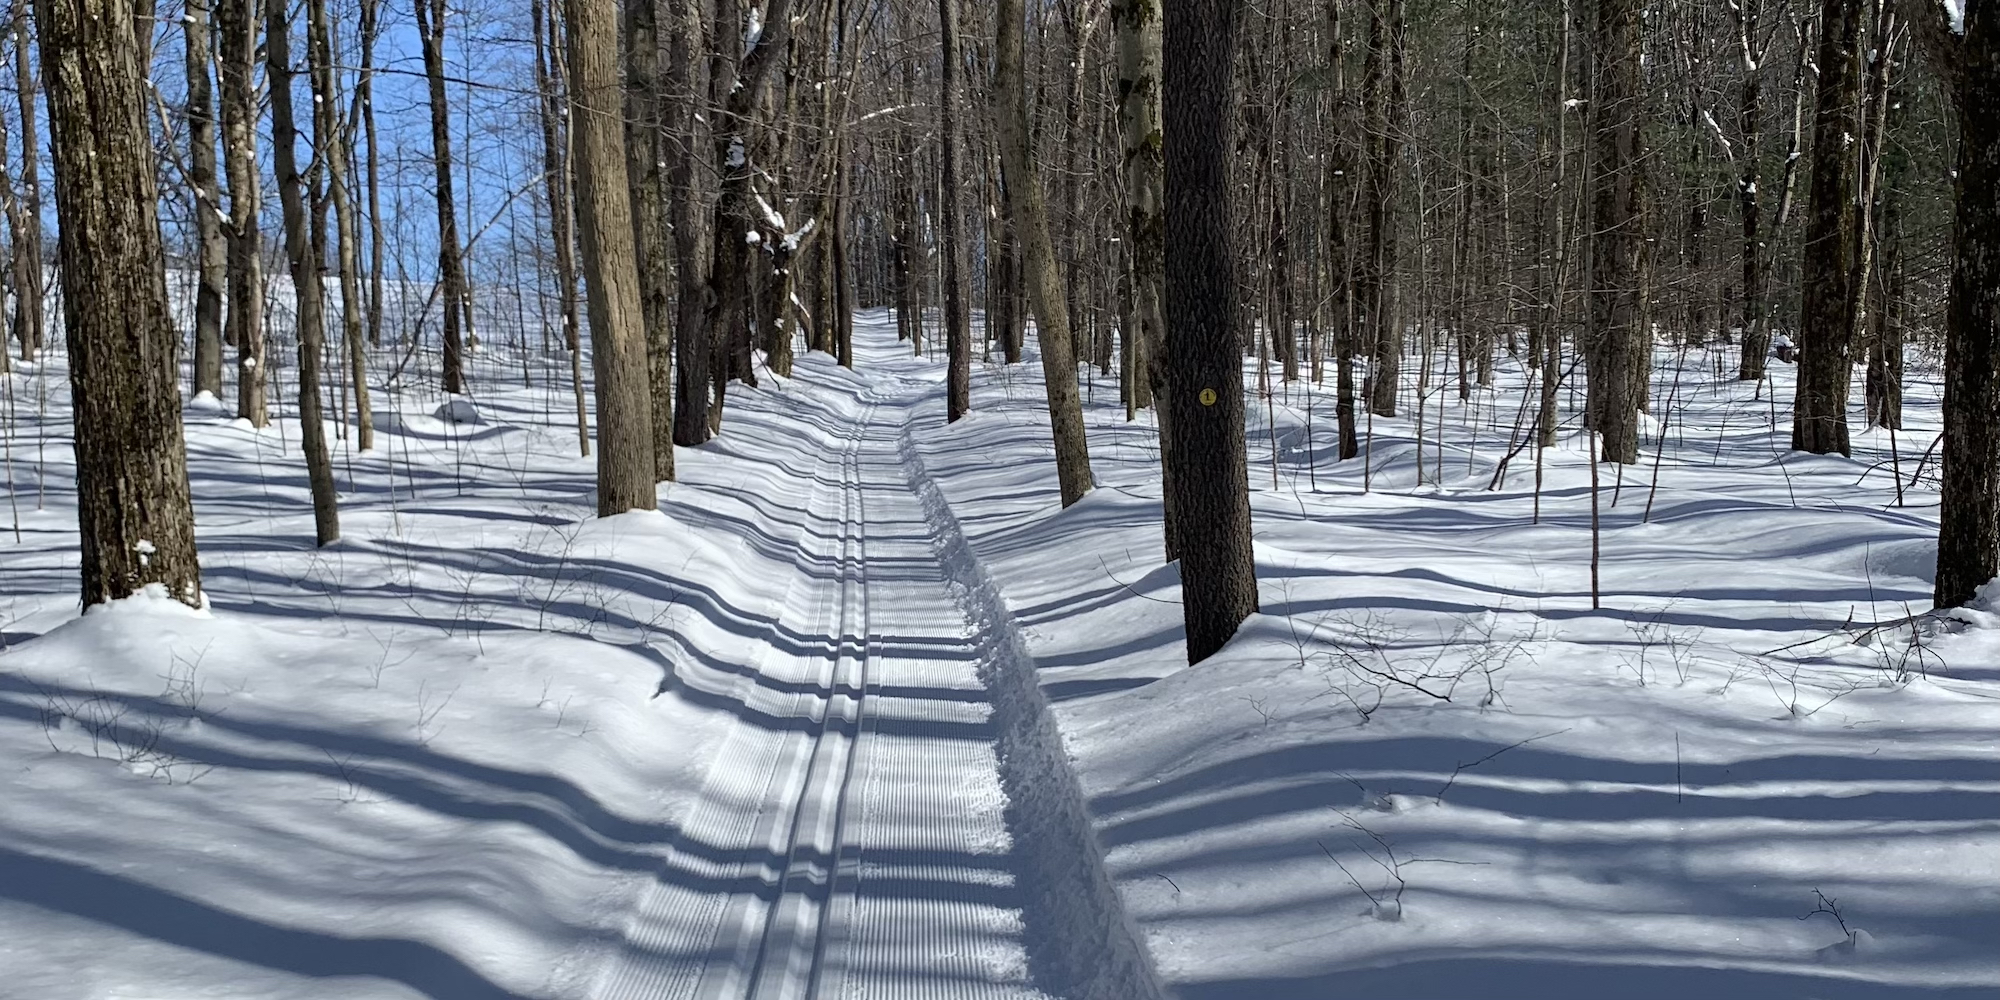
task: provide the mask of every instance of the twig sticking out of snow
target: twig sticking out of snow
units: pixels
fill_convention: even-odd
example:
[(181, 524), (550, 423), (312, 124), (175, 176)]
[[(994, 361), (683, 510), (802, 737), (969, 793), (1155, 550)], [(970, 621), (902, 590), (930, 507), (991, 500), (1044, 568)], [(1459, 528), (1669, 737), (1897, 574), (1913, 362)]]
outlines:
[(1434, 801), (1441, 805), (1443, 795), (1454, 785), (1457, 777), (1464, 771), (1481, 765), (1509, 751), (1534, 742), (1556, 736), (1568, 732), (1569, 728), (1533, 736), (1496, 750), (1477, 760), (1469, 762), (1461, 762), (1454, 770), (1450, 778), (1434, 797)]

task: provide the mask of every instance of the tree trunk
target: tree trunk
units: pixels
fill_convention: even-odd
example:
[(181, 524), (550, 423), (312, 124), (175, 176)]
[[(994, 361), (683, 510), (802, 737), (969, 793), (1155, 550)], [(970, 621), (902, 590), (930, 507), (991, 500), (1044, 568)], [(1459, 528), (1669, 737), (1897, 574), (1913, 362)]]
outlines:
[(434, 170), (437, 187), (435, 200), (438, 225), (438, 251), (441, 298), (443, 354), (443, 391), (456, 395), (466, 392), (463, 355), (466, 341), (472, 336), (471, 308), (458, 237), (449, 129), (449, 107), (445, 84), (446, 70), (443, 49), (446, 9), (445, 0), (413, 0), (428, 88)]
[(1602, 460), (1628, 464), (1637, 462), (1639, 397), (1644, 378), (1638, 365), (1651, 341), (1643, 325), (1646, 245), (1645, 190), (1642, 136), (1642, 4), (1634, 0), (1599, 0), (1592, 49), (1593, 88), (1589, 183), (1591, 195), (1589, 330), (1584, 351), (1588, 374), (1588, 413), (1591, 429), (1602, 438)]
[(580, 455), (588, 458), (591, 453), (587, 407), (581, 376), (581, 342), (573, 228), (575, 206), (571, 194), (571, 159), (567, 147), (569, 132), (564, 126), (566, 99), (558, 96), (555, 83), (563, 76), (552, 67), (560, 61), (556, 9), (545, 9), (542, 0), (532, 0), (534, 61), (543, 148), (543, 179), (549, 207), (563, 347), (569, 355)]
[(308, 10), (313, 88), (315, 99), (315, 139), (331, 149), (331, 155), (320, 156), (335, 213), (338, 244), (338, 270), (341, 299), (341, 330), (354, 392), (358, 451), (373, 449), (373, 414), (367, 379), (367, 348), (363, 331), (365, 305), (360, 284), (359, 259), (359, 227), (347, 170), (354, 147), (352, 119), (343, 122), (337, 110), (339, 68), (334, 63), (331, 20), (324, 0), (308, 0)]
[(678, 277), (676, 324), (676, 402), (674, 408), (674, 445), (693, 447), (711, 439), (711, 368), (716, 344), (706, 322), (713, 259), (709, 229), (713, 218), (712, 199), (709, 194), (710, 120), (705, 111), (711, 87), (709, 50), (710, 24), (703, 0), (676, 0), (677, 26), (670, 36), (672, 87), (682, 104), (674, 111), (681, 133), (668, 185), (680, 194), (673, 200), (673, 221)]
[(1368, 379), (1369, 406), (1374, 414), (1390, 418), (1396, 415), (1403, 337), (1395, 307), (1398, 257), (1395, 174), (1402, 150), (1400, 113), (1402, 50), (1404, 33), (1402, 0), (1388, 0), (1370, 6), (1370, 46), (1364, 72), (1365, 140), (1369, 145), (1366, 185), (1369, 223), (1368, 263), (1365, 268), (1366, 293), (1362, 299), (1372, 361)]
[(940, 219), (943, 265), (943, 304), (948, 366), (947, 383), (947, 422), (955, 422), (970, 410), (971, 333), (969, 271), (961, 190), (962, 158), (960, 128), (960, 65), (958, 0), (938, 0), (942, 40), (942, 70), (940, 80), (940, 130), (943, 138)]
[[(1164, 458), (1166, 443), (1172, 438), (1170, 409), (1166, 404), (1167, 357), (1164, 306), (1166, 274), (1164, 125), (1162, 103), (1163, 22), (1161, 0), (1114, 0), (1110, 12), (1118, 50), (1118, 99), (1127, 218), (1126, 237), (1131, 276), (1129, 321), (1133, 329), (1127, 342), (1138, 355), (1131, 363), (1135, 406), (1143, 406), (1148, 395), (1156, 409)], [(1171, 487), (1172, 466), (1163, 461), (1163, 532), (1167, 562), (1179, 558), (1178, 524)]]
[[(1911, 154), (1906, 142), (1880, 142), (1880, 180), (1876, 188), (1878, 265), (1874, 268), (1875, 278), (1866, 284), (1872, 302), (1867, 312), (1870, 325), (1868, 369), (1865, 384), (1869, 425), (1901, 431), (1905, 343), (1908, 303), (1902, 191), (1909, 174)], [(1907, 120), (1906, 101), (1889, 100), (1884, 121), (1889, 135), (1899, 134)]]
[(599, 516), (658, 507), (644, 323), (622, 125), (623, 94), (619, 78), (618, 15), (614, 0), (567, 0), (569, 95), (572, 102), (578, 212), (596, 388), (598, 499)]
[(1041, 357), (1053, 433), (1062, 502), (1065, 507), (1080, 500), (1093, 486), (1064, 289), (1050, 236), (1046, 198), (1030, 144), (1024, 73), (1024, 0), (998, 0), (996, 47), (996, 114), (1002, 155), (1006, 165), (1009, 212), (1024, 250), (1026, 282), (1037, 320)]
[(361, 51), (355, 103), (360, 115), (368, 148), (366, 167), (366, 195), (370, 234), (369, 286), (367, 312), (367, 343), (378, 348), (382, 341), (383, 302), (385, 287), (385, 245), (380, 204), (379, 151), (376, 121), (372, 104), (374, 47), (379, 34), (379, 11), (382, 0), (359, 0)]
[(626, 93), (628, 114), (625, 124), (635, 243), (638, 259), (652, 413), (655, 478), (665, 482), (674, 479), (672, 325), (669, 314), (673, 276), (666, 224), (666, 197), (659, 69), (661, 50), (658, 36), (656, 0), (627, 0), (625, 5)]
[(222, 397), (222, 329), (224, 300), (227, 293), (227, 251), (222, 228), (220, 191), (217, 182), (217, 135), (211, 74), (212, 50), (208, 0), (187, 0), (183, 22), (187, 94), (185, 115), (188, 126), (189, 175), (199, 257), (194, 321), (193, 391)]
[(148, 102), (129, 0), (65, 0), (41, 4), (38, 28), (51, 126), (65, 323), (72, 382), (83, 605), (87, 606), (131, 596), (149, 585), (162, 584), (167, 595), (199, 608), (202, 601), (178, 389), (178, 337), (172, 325), (165, 282), (151, 140), (145, 117)]
[(1167, 463), (1175, 470), (1173, 506), (1180, 517), (1180, 566), (1189, 663), (1198, 663), (1223, 647), (1244, 619), (1258, 610), (1248, 489), (1241, 360), (1236, 331), (1229, 165), (1233, 119), (1229, 91), (1237, 6), (1232, 0), (1177, 0), (1166, 9), (1163, 50), (1165, 133), (1174, 137), (1165, 147), (1165, 362), (1171, 373), (1164, 405), (1172, 411), (1173, 432)]
[(261, 208), (260, 171), (255, 148), (258, 108), (254, 71), (258, 21), (258, 0), (222, 0), (216, 10), (219, 33), (219, 70), (225, 149), (225, 167), (230, 195), (227, 339), (237, 347), (238, 416), (258, 428), (268, 425), (260, 217)]
[[(307, 467), (314, 512), (317, 544), (322, 548), (338, 540), (340, 532), (334, 482), (322, 415), (320, 366), (324, 347), (324, 289), (314, 233), (295, 152), (297, 133), (292, 104), (293, 73), (290, 60), (288, 2), (273, 0), (266, 5), (266, 71), (270, 84), (273, 160), (284, 220), (285, 244), (293, 284), (299, 364), (299, 413), (302, 449)], [(322, 125), (329, 111), (329, 96), (315, 90), (315, 102)], [(332, 136), (316, 128), (314, 144), (331, 152)], [(320, 7), (325, 0), (308, 0), (309, 9)]]
[(1741, 225), (1742, 290), (1741, 305), (1742, 352), (1738, 379), (1757, 382), (1763, 378), (1771, 337), (1766, 323), (1767, 257), (1762, 230), (1763, 210), (1759, 187), (1761, 176), (1762, 94), (1764, 59), (1770, 49), (1768, 39), (1760, 45), (1761, 24), (1758, 16), (1763, 0), (1748, 0), (1737, 9), (1739, 41), (1743, 74), (1738, 103), (1738, 128), (1741, 139), (1737, 196)]
[(20, 220), (12, 224), (16, 303), (12, 331), (25, 361), (33, 361), (43, 347), (46, 335), (44, 315), (46, 294), (42, 242), (42, 206), (40, 192), (40, 154), (36, 112), (36, 75), (29, 59), (29, 5), (28, 0), (17, 0), (12, 25), (16, 54), (16, 87), (19, 111), (22, 173), (14, 200)]
[[(1354, 147), (1349, 134), (1354, 125), (1351, 93), (1345, 71), (1346, 45), (1341, 8), (1344, 0), (1327, 0), (1324, 24), (1327, 44), (1326, 60), (1333, 75), (1329, 112), (1331, 137), (1325, 172), (1325, 214), (1321, 266), (1327, 278), (1322, 336), (1332, 336), (1336, 367), (1336, 418), (1339, 460), (1346, 461), (1359, 455), (1354, 368), (1357, 278), (1352, 240)], [(1316, 382), (1322, 377), (1322, 364), (1316, 359), (1313, 375)]]
[(1795, 399), (1792, 448), (1817, 454), (1851, 454), (1846, 414), (1851, 376), (1851, 352), (1859, 326), (1856, 289), (1862, 226), (1857, 205), (1860, 187), (1858, 146), (1864, 133), (1861, 121), (1862, 63), (1862, 0), (1823, 0), (1821, 6), (1817, 95), (1814, 121), (1809, 214), (1803, 251), (1802, 302), (1799, 335), (1800, 358)]
[[(1934, 598), (1938, 608), (1969, 604), (1982, 586), (2000, 574), (2000, 423), (1994, 416), (2000, 412), (2000, 118), (1989, 111), (2000, 104), (2000, 7), (1967, 4), (1963, 38), (1952, 38), (1942, 23), (1921, 24), (1936, 69), (1952, 83), (1958, 108), (1959, 140), (1955, 250), (1948, 303), (1941, 520)], [(1924, 12), (1935, 22), (1943, 17), (1941, 8)]]

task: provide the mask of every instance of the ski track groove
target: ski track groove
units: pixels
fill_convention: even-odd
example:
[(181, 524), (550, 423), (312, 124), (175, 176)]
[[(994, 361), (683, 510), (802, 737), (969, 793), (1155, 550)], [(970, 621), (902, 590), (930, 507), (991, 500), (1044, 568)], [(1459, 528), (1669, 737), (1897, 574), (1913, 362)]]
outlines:
[(784, 683), (785, 694), (744, 675), (728, 686), (729, 695), (759, 713), (807, 722), (773, 732), (742, 716), (730, 725), (685, 824), (625, 921), (622, 941), (601, 968), (593, 1000), (1047, 1000), (1158, 1000), (1166, 996), (1109, 880), (1019, 631), (924, 468), (909, 431), (924, 389), (895, 378), (890, 399), (862, 389), (837, 445), (817, 455), (789, 581), (771, 627), (799, 613), (799, 634), (825, 637), (825, 646), (798, 657), (760, 650), (756, 674)]

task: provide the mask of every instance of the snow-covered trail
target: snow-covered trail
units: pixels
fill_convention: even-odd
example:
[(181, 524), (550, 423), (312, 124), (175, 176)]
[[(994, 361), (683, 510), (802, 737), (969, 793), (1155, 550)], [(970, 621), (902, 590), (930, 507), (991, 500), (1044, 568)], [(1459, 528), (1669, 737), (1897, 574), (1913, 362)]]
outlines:
[(258, 431), (199, 404), (189, 410), (188, 433), (210, 611), (143, 597), (79, 617), (71, 599), (76, 528), (63, 368), (11, 376), (51, 401), (16, 425), (10, 448), (49, 460), (15, 472), (47, 504), (25, 511), (0, 565), (0, 996), (58, 1000), (209, 995), (356, 1000), (608, 1000), (796, 998), (1150, 1000), (1162, 991), (1107, 873), (1024, 640), (913, 444), (944, 425), (937, 365), (910, 357), (885, 315), (859, 322), (858, 372), (802, 357), (797, 378), (731, 390), (729, 434), (683, 455), (681, 481), (661, 489), (661, 512), (592, 518), (592, 460), (577, 456), (554, 392), (506, 382), (513, 359), (493, 354), (474, 424), (441, 420), (421, 393), (391, 391), (379, 409), (376, 451), (337, 449), (345, 540), (316, 551), (284, 420)]
[(703, 857), (677, 852), (631, 913), (623, 946), (592, 992), (605, 1000), (846, 997), (997, 998), (1038, 996), (1031, 987), (989, 702), (967, 620), (954, 601), (897, 440), (910, 400), (883, 403), (861, 388), (850, 405), (822, 411), (839, 446), (823, 456), (799, 521), (804, 526), (794, 571), (762, 670), (739, 685), (743, 710), (727, 734), (683, 835), (714, 850)]

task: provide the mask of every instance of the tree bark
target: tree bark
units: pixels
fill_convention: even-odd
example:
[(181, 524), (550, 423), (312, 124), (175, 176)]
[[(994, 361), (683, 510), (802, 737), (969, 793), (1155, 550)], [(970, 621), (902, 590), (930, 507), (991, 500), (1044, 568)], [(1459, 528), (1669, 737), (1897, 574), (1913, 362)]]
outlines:
[(1231, 0), (1177, 0), (1166, 9), (1163, 50), (1165, 133), (1174, 138), (1165, 145), (1165, 360), (1171, 374), (1164, 404), (1172, 411), (1173, 433), (1167, 460), (1173, 470), (1173, 505), (1180, 518), (1180, 566), (1189, 663), (1198, 663), (1223, 647), (1244, 619), (1258, 610), (1247, 474), (1241, 357), (1236, 334), (1229, 162), (1233, 119), (1229, 94), (1237, 5)]
[(1008, 210), (1024, 250), (1026, 281), (1036, 317), (1048, 405), (1050, 410), (1062, 502), (1065, 507), (1080, 500), (1093, 486), (1065, 294), (1050, 236), (1046, 197), (1030, 143), (1024, 72), (1024, 0), (998, 0), (996, 47), (996, 117), (1007, 178)]
[[(1347, 47), (1342, 16), (1343, 0), (1327, 0), (1324, 23), (1327, 65), (1333, 76), (1330, 101), (1330, 144), (1325, 171), (1325, 212), (1321, 266), (1327, 278), (1322, 336), (1332, 336), (1336, 367), (1336, 422), (1339, 460), (1346, 461), (1359, 455), (1354, 368), (1357, 277), (1352, 242), (1354, 147), (1349, 135), (1354, 125), (1352, 99), (1345, 68)], [(1313, 377), (1321, 380), (1323, 364), (1316, 355)]]
[(471, 305), (465, 277), (457, 227), (449, 127), (450, 108), (446, 91), (443, 45), (447, 8), (444, 0), (413, 0), (428, 88), (434, 172), (437, 186), (435, 202), (438, 228), (438, 253), (442, 303), (443, 391), (457, 396), (466, 392), (463, 357), (467, 340), (472, 339)]
[(131, 596), (152, 584), (162, 585), (167, 595), (198, 608), (203, 603), (181, 420), (177, 357), (179, 341), (171, 322), (164, 274), (152, 148), (145, 116), (147, 101), (130, 0), (46, 0), (39, 8), (38, 27), (50, 118), (59, 236), (58, 248), (73, 393), (83, 602), (86, 606)]
[(1370, 6), (1370, 45), (1364, 71), (1365, 140), (1369, 145), (1366, 185), (1369, 225), (1368, 261), (1364, 270), (1366, 287), (1364, 302), (1372, 362), (1368, 380), (1369, 405), (1374, 414), (1386, 417), (1396, 416), (1403, 336), (1396, 305), (1398, 254), (1395, 173), (1402, 151), (1401, 99), (1404, 27), (1402, 0), (1386, 0)]
[(189, 179), (199, 256), (194, 321), (193, 391), (222, 397), (222, 329), (224, 300), (227, 293), (227, 251), (222, 227), (220, 194), (217, 181), (217, 132), (213, 96), (211, 34), (208, 0), (187, 0), (183, 22), (187, 93), (185, 115), (188, 127)]
[(1864, 134), (1861, 120), (1862, 68), (1862, 0), (1825, 0), (1821, 5), (1817, 97), (1814, 120), (1809, 214), (1804, 245), (1802, 301), (1799, 335), (1800, 358), (1794, 406), (1793, 449), (1819, 454), (1851, 454), (1846, 413), (1852, 369), (1851, 352), (1859, 328), (1857, 280), (1862, 227), (1857, 203), (1860, 187), (1858, 150)]
[(374, 430), (371, 399), (367, 381), (367, 345), (363, 335), (366, 306), (360, 284), (359, 227), (348, 170), (354, 148), (353, 118), (343, 120), (338, 111), (338, 68), (334, 62), (331, 20), (324, 0), (308, 0), (307, 6), (313, 92), (315, 97), (315, 139), (335, 214), (341, 311), (341, 332), (354, 393), (358, 452), (372, 450)]
[(1738, 101), (1738, 129), (1741, 140), (1737, 197), (1741, 226), (1742, 295), (1741, 304), (1742, 354), (1738, 376), (1743, 381), (1762, 380), (1771, 337), (1766, 326), (1767, 256), (1762, 229), (1764, 207), (1760, 198), (1764, 60), (1770, 49), (1769, 35), (1760, 42), (1762, 0), (1745, 0), (1736, 11), (1742, 77)]
[(1589, 183), (1591, 192), (1590, 287), (1590, 325), (1585, 349), (1590, 427), (1601, 437), (1603, 461), (1629, 464), (1637, 462), (1640, 387), (1644, 381), (1639, 364), (1651, 342), (1644, 326), (1644, 296), (1647, 243), (1642, 133), (1642, 4), (1634, 0), (1599, 0), (1592, 49), (1593, 88)]
[(566, 0), (573, 137), (575, 141), (578, 213), (596, 387), (598, 499), (599, 516), (610, 516), (635, 509), (656, 510), (657, 498), (643, 308), (635, 247), (622, 119), (623, 98), (618, 61), (618, 16), (614, 0)]
[[(1164, 403), (1168, 385), (1164, 304), (1166, 276), (1165, 157), (1162, 99), (1163, 20), (1161, 0), (1113, 0), (1110, 11), (1118, 52), (1118, 107), (1121, 131), (1126, 217), (1126, 242), (1131, 275), (1128, 348), (1137, 353), (1130, 365), (1135, 407), (1146, 405), (1148, 396), (1155, 407), (1164, 458), (1172, 436), (1170, 408)], [(1173, 506), (1172, 465), (1163, 461), (1163, 535), (1167, 562), (1179, 559), (1178, 518)]]
[(222, 0), (216, 9), (219, 39), (219, 72), (225, 147), (225, 167), (230, 195), (227, 339), (237, 347), (238, 416), (258, 428), (268, 425), (260, 217), (261, 208), (260, 173), (255, 147), (258, 115), (254, 71), (258, 23), (258, 0)]
[(29, 2), (17, 0), (12, 23), (15, 47), (16, 93), (18, 98), (22, 168), (19, 189), (13, 198), (19, 220), (11, 223), (15, 274), (16, 311), (13, 320), (13, 333), (24, 361), (33, 361), (43, 347), (46, 335), (44, 315), (46, 294), (42, 242), (42, 205), (40, 191), (40, 154), (35, 99), (37, 90), (35, 69), (29, 63)]
[(569, 130), (564, 126), (566, 98), (559, 98), (554, 85), (564, 75), (551, 67), (559, 61), (558, 16), (554, 7), (545, 9), (542, 0), (531, 0), (531, 17), (534, 22), (535, 73), (543, 146), (544, 184), (549, 205), (563, 348), (569, 356), (580, 456), (591, 456), (587, 403), (582, 380), (581, 341), (573, 227), (575, 205), (572, 196), (572, 159), (568, 150)]
[[(293, 111), (288, 9), (286, 0), (271, 0), (266, 6), (266, 70), (270, 85), (273, 160), (284, 220), (285, 244), (293, 285), (299, 364), (299, 414), (302, 450), (306, 461), (313, 504), (317, 544), (323, 548), (340, 537), (336, 494), (322, 415), (320, 366), (324, 347), (324, 289), (314, 233), (295, 152), (297, 132)], [(332, 151), (332, 136), (316, 130), (313, 143), (323, 150)], [(326, 111), (329, 95), (319, 94), (315, 88), (315, 105)], [(309, 9), (322, 4), (324, 0), (308, 0)]]
[(1994, 415), (2000, 413), (2000, 118), (1989, 111), (2000, 104), (2000, 7), (1967, 4), (1962, 38), (1952, 34), (1939, 7), (1918, 14), (1918, 31), (1940, 76), (1948, 82), (1958, 108), (1959, 140), (1955, 249), (1947, 310), (1941, 520), (1934, 597), (1938, 608), (1967, 605), (1987, 582), (2000, 575), (2000, 422)]
[(940, 130), (943, 138), (940, 220), (943, 266), (943, 304), (947, 357), (947, 422), (956, 422), (970, 410), (971, 334), (969, 272), (961, 194), (962, 161), (960, 113), (960, 65), (958, 0), (938, 0), (942, 42), (942, 69), (940, 79)]
[(367, 209), (370, 231), (369, 287), (366, 324), (368, 345), (379, 348), (382, 340), (383, 302), (385, 287), (385, 245), (380, 204), (379, 149), (376, 120), (372, 103), (374, 67), (374, 47), (379, 35), (379, 11), (382, 0), (359, 0), (360, 65), (357, 77), (355, 102), (364, 130), (368, 151), (365, 168)]
[(716, 345), (706, 322), (713, 258), (709, 237), (713, 214), (709, 185), (711, 146), (709, 117), (705, 114), (710, 88), (710, 19), (702, 0), (676, 0), (677, 25), (670, 37), (671, 86), (682, 103), (674, 112), (678, 123), (680, 154), (674, 159), (668, 185), (678, 193), (673, 203), (673, 225), (679, 285), (676, 309), (676, 400), (674, 410), (674, 445), (693, 447), (711, 439), (711, 369)]
[(655, 478), (662, 482), (674, 479), (673, 420), (673, 327), (669, 314), (673, 273), (666, 224), (666, 200), (659, 65), (661, 49), (657, 28), (657, 0), (626, 0), (625, 9), (627, 116), (625, 121), (629, 177), (645, 330), (652, 415)]

